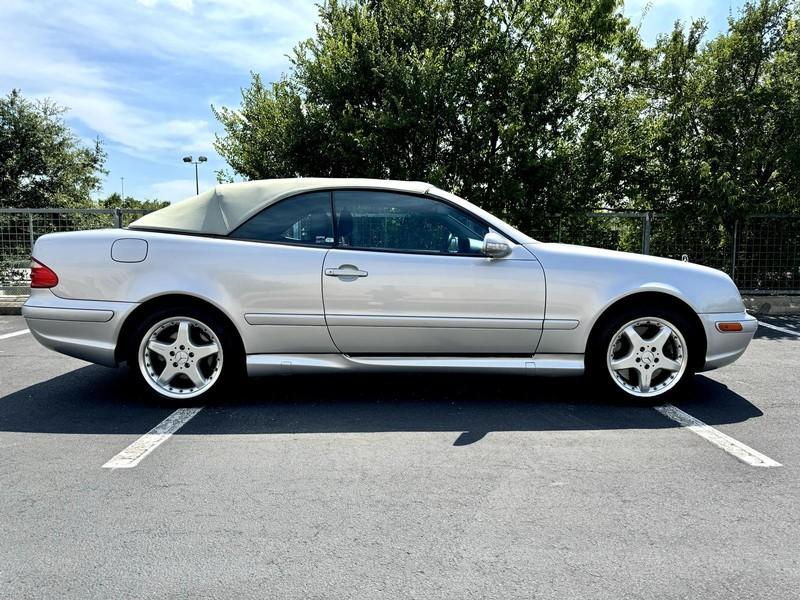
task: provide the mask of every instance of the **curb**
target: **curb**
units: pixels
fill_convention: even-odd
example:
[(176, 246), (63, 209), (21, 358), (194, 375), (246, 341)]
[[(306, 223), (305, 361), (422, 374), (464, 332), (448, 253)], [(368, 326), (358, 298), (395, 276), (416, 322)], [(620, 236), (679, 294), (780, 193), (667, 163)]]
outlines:
[(747, 311), (757, 315), (793, 315), (800, 314), (800, 296), (743, 296), (743, 300)]
[(28, 296), (0, 296), (0, 315), (21, 315), (21, 309)]

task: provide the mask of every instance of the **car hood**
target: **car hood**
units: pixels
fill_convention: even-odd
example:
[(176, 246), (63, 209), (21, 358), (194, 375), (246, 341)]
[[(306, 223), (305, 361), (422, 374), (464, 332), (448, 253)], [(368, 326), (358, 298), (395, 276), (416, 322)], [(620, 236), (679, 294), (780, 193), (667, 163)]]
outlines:
[(727, 274), (717, 269), (693, 263), (667, 258), (621, 251), (569, 244), (538, 242), (524, 245), (539, 258), (539, 254), (545, 257), (570, 257), (592, 262), (621, 265), (644, 265), (658, 269), (677, 269), (716, 276), (722, 275), (727, 278)]

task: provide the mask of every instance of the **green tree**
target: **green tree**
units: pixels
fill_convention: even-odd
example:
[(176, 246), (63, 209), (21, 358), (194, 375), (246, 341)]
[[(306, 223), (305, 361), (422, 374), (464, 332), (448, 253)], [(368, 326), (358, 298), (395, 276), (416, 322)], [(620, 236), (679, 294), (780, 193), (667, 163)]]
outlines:
[[(618, 1), (485, 0), (331, 0), (322, 5), (316, 35), (293, 50), (291, 71), (276, 83), (266, 84), (254, 73), (238, 108), (213, 108), (224, 129), (215, 146), (234, 172), (251, 179), (302, 175), (355, 176), (426, 180), (460, 194), (534, 234), (549, 215), (603, 208), (649, 209), (679, 215), (674, 229), (691, 220), (694, 232), (721, 227), (708, 242), (722, 246), (738, 218), (752, 213), (800, 210), (800, 27), (796, 0), (751, 0), (729, 22), (728, 31), (706, 42), (706, 22), (679, 23), (648, 48), (622, 14)], [(641, 234), (632, 230), (624, 234), (635, 241)]]
[(106, 157), (99, 138), (91, 148), (84, 147), (62, 119), (66, 110), (50, 100), (27, 101), (18, 90), (12, 90), (6, 97), (0, 97), (0, 207), (9, 208), (76, 207), (91, 206), (90, 193), (99, 188), (100, 176), (106, 173), (104, 166)]
[(128, 196), (123, 199), (119, 193), (114, 192), (104, 199), (98, 200), (98, 207), (103, 208), (141, 209), (150, 211), (154, 211), (169, 205), (169, 202), (152, 199), (139, 200), (132, 197)]
[(764, 0), (747, 4), (738, 20), (731, 19), (728, 33), (711, 41), (698, 58), (692, 92), (696, 112), (687, 116), (694, 153), (689, 155), (696, 163), (698, 198), (729, 227), (737, 217), (754, 212), (775, 212), (796, 208), (800, 203), (798, 140), (800, 136), (800, 100), (798, 82), (800, 75), (800, 46), (798, 38), (798, 15), (787, 0)]
[(316, 35), (294, 49), (291, 73), (269, 86), (255, 73), (238, 109), (213, 108), (224, 129), (215, 146), (235, 172), (251, 179), (305, 175), (423, 179), (457, 192), (523, 227), (530, 227), (541, 214), (592, 202), (574, 189), (574, 148), (585, 127), (576, 117), (586, 100), (587, 83), (628, 28), (615, 0), (600, 0), (590, 3), (579, 0), (500, 1), (468, 0), (331, 0), (322, 5)]
[[(670, 34), (660, 36), (653, 48), (643, 51), (632, 46), (617, 55), (616, 67), (599, 87), (598, 100), (592, 103), (579, 164), (592, 165), (592, 158), (599, 159), (581, 186), (596, 185), (607, 203), (701, 217), (710, 223), (719, 223), (730, 231), (736, 219), (752, 213), (793, 211), (800, 208), (800, 34), (797, 5), (787, 0), (762, 0), (745, 4), (737, 18), (730, 17), (728, 31), (703, 44), (707, 24), (701, 19), (686, 27), (678, 21)], [(592, 146), (605, 148), (601, 154), (593, 151)]]

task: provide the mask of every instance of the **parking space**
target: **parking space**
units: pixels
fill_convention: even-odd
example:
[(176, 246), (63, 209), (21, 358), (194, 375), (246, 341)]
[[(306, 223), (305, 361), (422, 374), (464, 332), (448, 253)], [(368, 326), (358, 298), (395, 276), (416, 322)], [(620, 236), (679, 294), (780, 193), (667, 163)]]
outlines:
[[(392, 597), (576, 598), (795, 597), (800, 581), (800, 502), (797, 391), (800, 387), (800, 319), (770, 319), (761, 329), (746, 355), (731, 367), (699, 376), (679, 410), (782, 466), (758, 468), (653, 408), (614, 405), (580, 380), (469, 376), (334, 376), (251, 380), (223, 404), (208, 406), (141, 439), (176, 411), (147, 403), (132, 392), (125, 371), (95, 366), (43, 350), (28, 334), (0, 340), (0, 596), (7, 597), (121, 597), (250, 597), (303, 598)], [(134, 466), (107, 463), (137, 442), (149, 451)], [(1, 317), (0, 334), (26, 329), (20, 317)]]
[(23, 319), (16, 316), (10, 316), (0, 315), (0, 336), (7, 336), (16, 332), (23, 331), (27, 328)]

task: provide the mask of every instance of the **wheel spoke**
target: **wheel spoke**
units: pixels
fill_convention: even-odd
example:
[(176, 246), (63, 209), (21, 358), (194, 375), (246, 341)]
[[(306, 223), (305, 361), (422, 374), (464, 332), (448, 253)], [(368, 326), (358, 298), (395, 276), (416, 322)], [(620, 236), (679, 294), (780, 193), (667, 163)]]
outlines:
[(635, 354), (636, 353), (632, 352), (627, 355), (610, 361), (611, 368), (616, 371), (633, 368), (637, 368), (637, 364), (635, 358)]
[(633, 347), (641, 347), (644, 343), (643, 339), (635, 329), (633, 325), (630, 325), (623, 330), (623, 332)]
[(161, 356), (167, 360), (170, 360), (169, 353), (172, 349), (172, 345), (161, 342), (151, 338), (147, 346), (148, 350), (152, 351)]
[(194, 346), (193, 351), (195, 360), (200, 360), (207, 357), (218, 353), (219, 349), (216, 343), (213, 343), (205, 345), (199, 346)]
[(206, 378), (201, 374), (198, 368), (196, 362), (181, 372), (185, 374), (191, 381), (195, 387), (200, 387), (206, 382)]
[(164, 369), (158, 377), (158, 382), (162, 385), (168, 385), (178, 372), (177, 368), (172, 365), (174, 364), (168, 361)]
[(667, 371), (676, 372), (680, 370), (681, 366), (681, 362), (666, 357), (662, 357), (657, 365), (659, 369)]
[(190, 325), (188, 321), (180, 321), (179, 323), (176, 340), (176, 345), (190, 346), (189, 329)]
[(644, 393), (649, 391), (651, 383), (653, 369), (646, 369), (642, 367), (638, 370), (639, 376), (639, 387), (640, 391)]
[(659, 352), (663, 352), (663, 348), (666, 343), (672, 337), (672, 332), (670, 328), (665, 326), (661, 326), (659, 330), (655, 336), (651, 339), (646, 342), (648, 344), (655, 347)]

